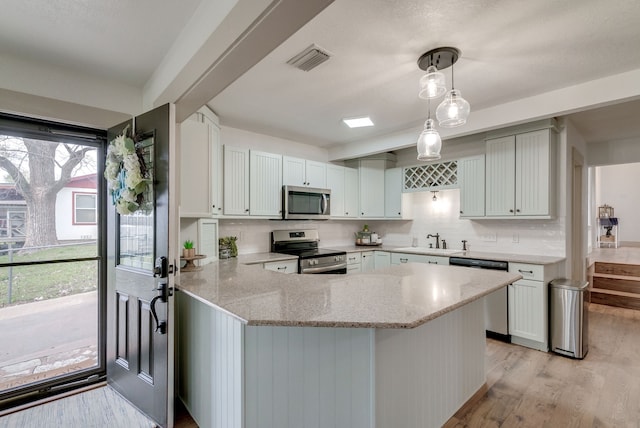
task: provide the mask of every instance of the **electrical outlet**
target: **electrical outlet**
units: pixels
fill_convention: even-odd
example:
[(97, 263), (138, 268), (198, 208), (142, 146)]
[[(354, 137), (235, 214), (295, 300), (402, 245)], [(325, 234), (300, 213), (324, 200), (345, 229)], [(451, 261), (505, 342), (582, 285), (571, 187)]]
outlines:
[(519, 234), (515, 233), (514, 233), (512, 238), (512, 242), (515, 243), (519, 243)]
[(482, 239), (487, 242), (496, 242), (497, 240), (497, 234), (495, 233), (488, 233), (484, 234)]

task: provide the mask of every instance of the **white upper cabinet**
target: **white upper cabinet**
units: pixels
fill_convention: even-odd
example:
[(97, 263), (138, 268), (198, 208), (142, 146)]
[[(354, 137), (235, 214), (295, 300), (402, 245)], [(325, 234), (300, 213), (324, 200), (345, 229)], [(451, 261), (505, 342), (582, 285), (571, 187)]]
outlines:
[(282, 207), (282, 155), (250, 150), (250, 205), (250, 215), (255, 216), (281, 217)]
[(358, 217), (359, 201), (359, 189), (358, 176), (359, 178), (358, 170), (353, 168), (344, 168), (345, 178), (345, 183), (344, 194), (345, 198), (344, 207), (345, 217), (356, 218)]
[(326, 170), (326, 187), (331, 190), (330, 203), (331, 201), (330, 213), (332, 217), (345, 217), (345, 168), (338, 165), (327, 165)]
[(385, 218), (403, 218), (403, 206), (402, 199), (403, 197), (402, 188), (403, 168), (392, 168), (385, 170), (385, 179), (384, 198), (385, 202), (384, 206)]
[(343, 218), (358, 217), (358, 170), (337, 165), (327, 164), (326, 169), (326, 176), (327, 178), (326, 187), (331, 190), (331, 217)]
[(460, 189), (460, 217), (464, 218), (485, 217), (485, 155), (479, 155), (458, 160), (457, 176)]
[(220, 141), (220, 130), (218, 126), (207, 118), (200, 115), (196, 115), (186, 120), (180, 125), (180, 217), (201, 217), (216, 216), (222, 214), (222, 192), (221, 157), (222, 151)]
[(552, 154), (551, 130), (546, 129), (538, 131), (516, 135), (516, 188), (515, 199), (516, 215), (527, 216), (551, 216), (555, 201), (555, 179), (555, 168), (551, 169), (555, 164), (555, 158)]
[(487, 140), (486, 147), (486, 217), (513, 217), (550, 218), (555, 214), (555, 133), (550, 128), (536, 131)]
[(307, 160), (305, 163), (306, 178), (307, 186), (317, 188), (327, 188), (326, 179), (326, 169), (327, 165), (325, 163)]
[(503, 216), (514, 215), (515, 197), (515, 135), (499, 138), (486, 141), (486, 205), (485, 207), (487, 216)]
[(235, 216), (242, 215), (249, 215), (249, 150), (230, 146), (224, 144), (224, 199), (223, 210), (225, 215)]
[(364, 218), (383, 218), (385, 214), (385, 160), (360, 160), (359, 175), (360, 203), (360, 216)]
[(304, 186), (318, 188), (327, 188), (326, 175), (326, 171), (327, 165), (324, 163), (286, 156), (282, 156), (283, 165), (282, 169), (283, 173), (283, 185)]

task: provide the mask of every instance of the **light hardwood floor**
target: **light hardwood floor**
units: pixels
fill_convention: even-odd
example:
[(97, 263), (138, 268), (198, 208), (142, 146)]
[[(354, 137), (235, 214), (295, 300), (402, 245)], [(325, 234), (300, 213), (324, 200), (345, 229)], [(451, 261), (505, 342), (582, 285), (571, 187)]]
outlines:
[(584, 360), (576, 360), (550, 353), (545, 353), (514, 345), (488, 340), (487, 353), (487, 380), (488, 392), (456, 413), (448, 422), (445, 427), (602, 427), (640, 427), (640, 311), (592, 304), (589, 311), (589, 331), (590, 349)]

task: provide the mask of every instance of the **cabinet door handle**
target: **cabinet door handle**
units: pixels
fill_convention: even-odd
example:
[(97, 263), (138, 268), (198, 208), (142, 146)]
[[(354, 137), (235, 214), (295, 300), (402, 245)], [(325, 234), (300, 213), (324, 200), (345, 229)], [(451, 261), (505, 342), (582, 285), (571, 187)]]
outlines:
[(286, 272), (287, 267), (285, 266), (283, 267), (277, 267), (277, 269), (278, 271), (283, 270), (285, 270)]
[(401, 215), (401, 212), (398, 212), (398, 215)]
[(407, 263), (408, 261), (408, 259), (406, 258), (400, 258), (400, 262), (403, 263)]
[(249, 209), (246, 209), (243, 211), (248, 212), (249, 212)]
[(349, 213), (347, 212), (345, 212), (345, 215), (349, 215)]
[(438, 262), (432, 261), (428, 261), (428, 264), (438, 264)]
[(519, 269), (518, 271), (522, 274), (528, 273), (529, 274), (533, 274), (533, 271), (531, 270), (525, 270)]
[(520, 209), (516, 209), (516, 212), (520, 212)]
[(463, 211), (461, 209), (460, 214), (463, 214)]
[(512, 213), (515, 211), (512, 209), (510, 209), (509, 212)]
[(362, 212), (361, 215), (364, 215), (364, 212)]

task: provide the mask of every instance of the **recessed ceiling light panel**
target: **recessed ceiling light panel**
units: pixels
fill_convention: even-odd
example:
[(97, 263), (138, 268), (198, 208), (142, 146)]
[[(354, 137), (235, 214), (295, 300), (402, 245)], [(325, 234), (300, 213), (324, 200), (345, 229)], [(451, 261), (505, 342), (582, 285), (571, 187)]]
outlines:
[(371, 117), (365, 116), (367, 117), (347, 118), (343, 119), (344, 123), (351, 128), (356, 128), (363, 127), (374, 126), (374, 124), (370, 118)]

